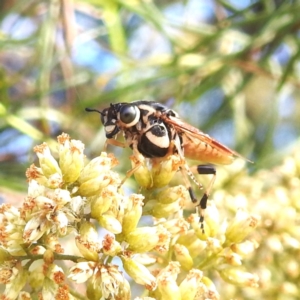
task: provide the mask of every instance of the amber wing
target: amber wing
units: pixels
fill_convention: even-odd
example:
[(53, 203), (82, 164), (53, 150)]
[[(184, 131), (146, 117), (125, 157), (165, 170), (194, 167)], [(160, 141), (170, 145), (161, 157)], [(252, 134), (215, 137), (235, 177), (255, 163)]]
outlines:
[(173, 126), (177, 132), (181, 134), (183, 142), (184, 153), (185, 157), (206, 163), (217, 164), (231, 164), (236, 157), (245, 158), (238, 153), (222, 144), (196, 128), (190, 125), (178, 118), (170, 116), (163, 116), (164, 121), (169, 124)]

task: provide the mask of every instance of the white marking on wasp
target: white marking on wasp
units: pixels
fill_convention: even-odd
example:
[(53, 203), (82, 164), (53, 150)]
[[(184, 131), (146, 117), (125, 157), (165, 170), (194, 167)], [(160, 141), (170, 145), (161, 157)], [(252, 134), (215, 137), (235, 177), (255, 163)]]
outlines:
[(106, 125), (105, 127), (105, 131), (108, 133), (113, 132), (116, 126), (117, 125)]
[(149, 131), (145, 133), (145, 134), (149, 141), (156, 145), (159, 145), (159, 147), (164, 148), (168, 148), (170, 144), (170, 142), (168, 136), (158, 136), (154, 135), (151, 131)]

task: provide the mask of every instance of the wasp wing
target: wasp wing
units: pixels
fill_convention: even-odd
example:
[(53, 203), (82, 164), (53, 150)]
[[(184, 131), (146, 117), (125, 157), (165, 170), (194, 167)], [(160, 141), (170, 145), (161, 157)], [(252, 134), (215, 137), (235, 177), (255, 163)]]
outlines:
[(231, 164), (236, 157), (245, 158), (238, 153), (222, 144), (208, 135), (204, 133), (196, 128), (186, 123), (180, 119), (172, 116), (166, 116), (162, 119), (167, 123), (172, 125), (182, 138), (184, 153), (185, 157), (196, 160), (201, 161), (205, 163), (220, 164)]

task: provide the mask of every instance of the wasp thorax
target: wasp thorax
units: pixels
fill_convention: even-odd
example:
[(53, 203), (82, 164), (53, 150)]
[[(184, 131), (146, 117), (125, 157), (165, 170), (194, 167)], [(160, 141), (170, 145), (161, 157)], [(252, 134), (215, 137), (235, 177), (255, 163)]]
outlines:
[(134, 126), (138, 121), (140, 117), (140, 111), (137, 106), (133, 105), (124, 105), (120, 108), (119, 117), (120, 121), (127, 127)]

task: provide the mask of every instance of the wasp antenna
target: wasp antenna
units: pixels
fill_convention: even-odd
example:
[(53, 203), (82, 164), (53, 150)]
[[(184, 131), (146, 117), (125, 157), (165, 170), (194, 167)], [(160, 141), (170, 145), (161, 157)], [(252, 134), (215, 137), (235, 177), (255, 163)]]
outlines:
[(96, 109), (86, 108), (84, 109), (88, 112), (97, 112), (102, 115), (104, 114), (100, 111)]

